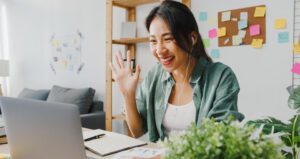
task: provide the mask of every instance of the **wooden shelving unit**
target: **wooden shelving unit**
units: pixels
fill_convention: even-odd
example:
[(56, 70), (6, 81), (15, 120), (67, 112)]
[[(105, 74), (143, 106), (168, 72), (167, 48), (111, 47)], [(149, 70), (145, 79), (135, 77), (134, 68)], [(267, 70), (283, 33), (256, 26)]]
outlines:
[[(112, 29), (113, 7), (119, 7), (123, 8), (127, 11), (128, 15), (127, 19), (129, 20), (127, 21), (136, 21), (136, 6), (152, 3), (160, 2), (162, 0), (106, 0), (106, 13), (107, 17), (106, 22), (106, 26), (107, 30), (106, 35), (106, 98), (105, 102), (106, 122), (106, 130), (111, 131), (112, 131), (112, 121), (115, 120), (121, 120), (125, 121), (125, 116), (124, 114), (112, 115), (112, 84), (113, 82), (112, 77), (112, 73), (109, 67), (109, 63), (112, 62), (112, 45), (115, 44), (122, 45), (126, 45), (130, 51), (131, 53), (131, 57), (135, 59), (136, 51), (136, 44), (139, 43), (144, 43), (149, 41), (148, 37), (142, 37), (123, 39), (112, 39), (112, 35), (113, 31)], [(190, 0), (181, 0), (183, 1), (181, 2), (190, 7)]]

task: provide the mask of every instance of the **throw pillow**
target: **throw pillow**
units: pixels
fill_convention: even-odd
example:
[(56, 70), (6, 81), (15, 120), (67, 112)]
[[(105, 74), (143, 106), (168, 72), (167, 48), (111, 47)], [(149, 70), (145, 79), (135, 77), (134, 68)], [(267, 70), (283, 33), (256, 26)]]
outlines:
[(26, 98), (38, 100), (46, 100), (49, 94), (50, 90), (43, 89), (37, 90), (30, 89), (26, 88), (24, 88), (18, 96), (20, 98)]
[(54, 85), (56, 86), (53, 86), (47, 99), (47, 101), (52, 102), (56, 102), (73, 104), (77, 105), (79, 108), (80, 114), (84, 114), (88, 113), (88, 111), (92, 104), (94, 95), (95, 94), (95, 90), (91, 88), (85, 88), (79, 89), (71, 88), (67, 88)]

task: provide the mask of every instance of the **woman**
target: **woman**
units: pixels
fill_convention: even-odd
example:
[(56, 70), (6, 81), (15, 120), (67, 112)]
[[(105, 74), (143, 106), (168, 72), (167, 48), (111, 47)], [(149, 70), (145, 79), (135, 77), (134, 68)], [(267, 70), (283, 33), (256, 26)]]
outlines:
[[(140, 65), (137, 66), (135, 75), (131, 73), (130, 65), (130, 60), (128, 60), (125, 66), (121, 54), (116, 55), (116, 65), (109, 64), (113, 72), (113, 77), (116, 81), (125, 101), (126, 120), (130, 130), (134, 137), (138, 137), (147, 132), (149, 133), (149, 139), (154, 142), (159, 139), (163, 139), (172, 133), (184, 130), (194, 121), (198, 127), (204, 118), (212, 117), (219, 121), (224, 119), (231, 115), (240, 121), (245, 117), (237, 111), (237, 101), (239, 89), (238, 82), (235, 75), (229, 67), (220, 63), (213, 63), (211, 59), (206, 53), (199, 33), (197, 24), (193, 15), (189, 8), (181, 3), (174, 1), (164, 1), (161, 5), (153, 9), (146, 19), (146, 27), (150, 35), (150, 50), (159, 62), (147, 75), (138, 89), (137, 88), (140, 71)], [(130, 59), (130, 53), (127, 51), (127, 59)]]

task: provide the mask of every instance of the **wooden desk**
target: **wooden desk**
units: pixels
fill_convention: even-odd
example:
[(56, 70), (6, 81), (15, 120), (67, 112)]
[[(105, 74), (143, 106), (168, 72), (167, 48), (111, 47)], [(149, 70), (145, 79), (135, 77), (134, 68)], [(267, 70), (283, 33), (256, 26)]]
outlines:
[[(108, 159), (112, 158), (115, 154), (117, 154), (117, 153), (110, 155), (103, 157), (96, 154), (88, 150), (86, 150), (86, 152), (87, 156), (92, 157), (96, 159)], [(9, 150), (9, 145), (7, 144), (3, 144), (1, 145), (0, 146), (0, 153), (4, 153), (8, 154), (10, 153)], [(143, 147), (156, 147), (156, 144), (154, 143), (148, 143), (148, 144)], [(83, 131), (87, 131), (90, 129), (83, 128)], [(121, 152), (123, 152), (122, 150)]]

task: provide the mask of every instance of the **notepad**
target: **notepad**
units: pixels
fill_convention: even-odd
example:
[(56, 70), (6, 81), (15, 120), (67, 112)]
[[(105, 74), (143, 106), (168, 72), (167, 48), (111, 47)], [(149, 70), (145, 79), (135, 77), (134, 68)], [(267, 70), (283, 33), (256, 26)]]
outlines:
[(85, 147), (89, 150), (99, 155), (104, 156), (108, 155), (135, 147), (146, 145), (147, 143), (143, 141), (120, 134), (112, 132), (101, 130), (97, 130), (100, 132), (104, 133), (106, 134), (102, 137), (101, 138), (88, 141), (84, 142)]

